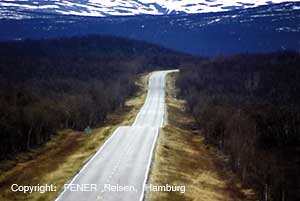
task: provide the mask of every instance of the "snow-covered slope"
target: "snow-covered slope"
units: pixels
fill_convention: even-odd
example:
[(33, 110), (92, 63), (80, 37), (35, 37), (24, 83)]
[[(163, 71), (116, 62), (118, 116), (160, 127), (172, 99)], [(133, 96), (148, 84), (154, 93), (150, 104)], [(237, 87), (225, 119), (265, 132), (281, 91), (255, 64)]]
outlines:
[(200, 13), (224, 11), (254, 7), (262, 5), (284, 2), (284, 0), (274, 0), (270, 1), (266, 0), (0, 0), (0, 17), (5, 18), (12, 15), (10, 14), (17, 11), (31, 11), (45, 13), (90, 16), (99, 16), (103, 17), (108, 16), (119, 16), (138, 15), (145, 14), (158, 15), (182, 13)]
[(177, 50), (199, 55), (224, 55), (241, 53), (246, 52), (266, 52), (284, 49), (300, 50), (300, 2), (296, 3), (287, 3), (275, 4), (240, 10), (236, 10), (224, 12), (192, 14), (162, 15), (164, 16), (150, 15), (136, 16), (90, 17), (82, 16), (42, 14), (34, 12), (21, 12), (15, 11), (13, 16), (20, 16), (24, 19), (0, 19), (0, 41), (31, 39), (52, 38), (88, 35), (91, 34), (112, 35), (141, 40), (157, 44)]

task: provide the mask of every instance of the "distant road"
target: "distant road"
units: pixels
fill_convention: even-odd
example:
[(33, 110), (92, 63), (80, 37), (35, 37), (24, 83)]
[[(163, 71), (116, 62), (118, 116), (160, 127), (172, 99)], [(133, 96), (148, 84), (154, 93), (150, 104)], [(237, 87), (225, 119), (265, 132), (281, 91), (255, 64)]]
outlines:
[(57, 197), (56, 201), (141, 201), (144, 196), (144, 186), (148, 176), (152, 155), (159, 132), (160, 127), (163, 125), (163, 121), (165, 106), (165, 88), (166, 74), (173, 71), (158, 71), (153, 73), (149, 79), (147, 97), (145, 103), (136, 118), (132, 126), (120, 126), (91, 159), (71, 181), (61, 194)]

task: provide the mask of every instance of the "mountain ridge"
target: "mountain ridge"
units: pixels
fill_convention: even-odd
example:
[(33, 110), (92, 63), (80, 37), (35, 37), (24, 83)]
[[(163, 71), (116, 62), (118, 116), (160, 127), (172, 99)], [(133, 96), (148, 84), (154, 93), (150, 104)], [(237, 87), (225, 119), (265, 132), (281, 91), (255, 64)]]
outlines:
[(14, 12), (26, 11), (67, 15), (88, 16), (106, 17), (111, 16), (122, 16), (147, 15), (164, 15), (184, 13), (200, 13), (217, 12), (235, 10), (274, 4), (285, 2), (300, 2), (298, 1), (287, 1), (279, 0), (271, 1), (261, 0), (251, 1), (245, 0), (241, 1), (211, 0), (201, 0), (203, 1), (187, 0), (175, 1), (159, 0), (155, 1), (151, 0), (104, 0), (100, 1), (96, 0), (45, 0), (41, 1), (29, 0), (0, 0), (0, 17), (5, 18), (7, 12)]
[(98, 17), (74, 16), (65, 15), (28, 13), (24, 12), (12, 13), (11, 18), (0, 19), (0, 37), (0, 41), (32, 39), (44, 39), (61, 37), (78, 36), (93, 34), (118, 36), (133, 39), (145, 41), (186, 53), (205, 56), (220, 55), (229, 55), (250, 52), (265, 52), (289, 49), (299, 51), (300, 49), (300, 40), (299, 36), (300, 28), (300, 3), (281, 3), (245, 9), (214, 13), (187, 14), (167, 15), (160, 16), (154, 15), (124, 16)]

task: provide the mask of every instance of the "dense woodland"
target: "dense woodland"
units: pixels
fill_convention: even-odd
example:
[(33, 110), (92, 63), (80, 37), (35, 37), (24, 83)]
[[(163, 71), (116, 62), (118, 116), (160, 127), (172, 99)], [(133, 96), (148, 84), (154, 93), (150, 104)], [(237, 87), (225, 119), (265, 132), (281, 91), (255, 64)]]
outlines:
[(194, 62), (189, 62), (182, 65), (177, 84), (180, 89), (180, 95), (187, 100), (187, 108), (194, 116), (207, 142), (215, 145), (228, 156), (230, 166), (239, 176), (245, 185), (253, 188), (258, 192), (259, 200), (264, 201), (293, 201), (300, 200), (300, 71), (300, 54), (292, 52), (280, 52), (264, 55), (242, 55), (230, 57), (222, 57)]
[(88, 36), (88, 37), (51, 40), (15, 42), (0, 43), (0, 159), (13, 157), (17, 152), (30, 149), (46, 142), (59, 129), (73, 129), (82, 130), (88, 126), (95, 126), (101, 124), (109, 113), (117, 108), (122, 108), (126, 98), (134, 93), (136, 89), (134, 82), (137, 74), (164, 66), (174, 67), (179, 64), (176, 58), (177, 53), (160, 47), (142, 42), (106, 36)]
[(177, 84), (181, 96), (187, 100), (187, 108), (194, 116), (207, 142), (215, 145), (228, 156), (231, 168), (239, 175), (244, 185), (256, 189), (260, 201), (289, 201), (300, 200), (300, 54), (292, 52), (283, 52), (260, 55), (243, 55), (205, 59), (196, 58), (184, 55), (153, 45), (142, 42), (106, 36), (88, 36), (51, 40), (12, 42), (0, 43), (0, 160), (13, 157), (16, 153), (33, 148), (48, 141), (55, 132), (62, 129), (71, 129), (82, 130), (88, 126), (97, 126), (104, 122), (108, 113), (124, 106), (125, 99), (132, 95), (136, 90), (134, 81), (139, 73), (162, 68), (180, 68), (181, 72), (178, 77)]

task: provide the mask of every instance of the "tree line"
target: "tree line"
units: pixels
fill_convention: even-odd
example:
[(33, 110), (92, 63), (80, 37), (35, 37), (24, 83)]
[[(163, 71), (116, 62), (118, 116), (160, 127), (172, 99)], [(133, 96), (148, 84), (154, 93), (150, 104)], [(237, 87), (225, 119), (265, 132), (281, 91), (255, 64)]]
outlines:
[(164, 48), (138, 41), (106, 36), (88, 36), (79, 37), (34, 41), (30, 40), (18, 42), (0, 42), (0, 153), (0, 159), (12, 158), (18, 152), (31, 149), (48, 141), (55, 132), (61, 129), (71, 129), (82, 130), (88, 126), (95, 126), (104, 122), (108, 113), (124, 106), (125, 100), (137, 90), (134, 81), (139, 73), (145, 72), (167, 66), (171, 67), (179, 64), (179, 54)]
[(199, 60), (195, 62), (186, 62), (180, 67), (181, 71), (176, 83), (180, 91), (180, 96), (187, 100), (187, 110), (193, 114), (207, 142), (215, 145), (228, 156), (230, 166), (242, 180), (244, 185), (255, 189), (260, 201), (289, 201), (300, 200), (300, 114), (300, 54), (286, 51), (267, 54), (247, 54), (235, 56)]

